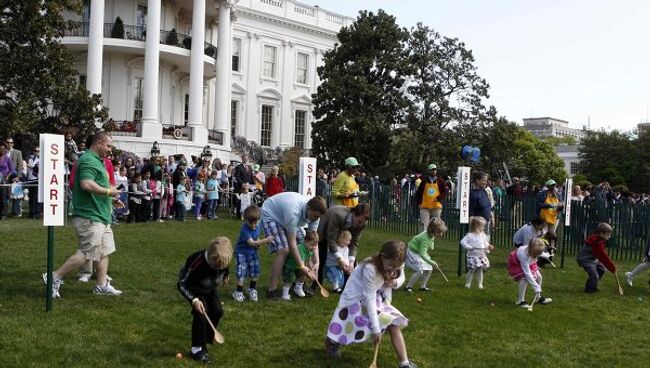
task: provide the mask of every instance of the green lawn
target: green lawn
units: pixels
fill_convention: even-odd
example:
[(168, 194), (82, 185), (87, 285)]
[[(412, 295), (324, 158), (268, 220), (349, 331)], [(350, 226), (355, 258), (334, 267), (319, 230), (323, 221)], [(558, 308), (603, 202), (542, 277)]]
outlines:
[[(236, 241), (240, 223), (232, 220), (177, 223), (122, 224), (114, 228), (118, 251), (111, 259), (110, 272), (115, 286), (125, 292), (120, 297), (99, 297), (91, 293), (92, 285), (77, 283), (75, 275), (69, 275), (52, 312), (45, 314), (44, 286), (40, 276), (46, 266), (46, 231), (37, 220), (16, 219), (0, 222), (0, 367), (176, 367), (201, 366), (186, 360), (176, 360), (175, 354), (189, 349), (190, 321), (189, 307), (175, 288), (178, 272), (187, 256), (218, 235), (225, 235)], [(442, 266), (450, 280), (449, 285), (436, 273), (428, 284), (434, 291), (428, 294), (395, 291), (393, 304), (411, 320), (404, 332), (410, 357), (419, 367), (529, 367), (534, 365), (565, 367), (640, 367), (647, 356), (648, 302), (648, 274), (637, 278), (635, 288), (626, 287), (625, 297), (618, 296), (614, 278), (608, 273), (600, 285), (602, 291), (595, 296), (581, 293), (586, 275), (569, 257), (566, 269), (547, 269), (543, 270), (545, 295), (554, 298), (553, 304), (536, 307), (533, 313), (514, 307), (516, 286), (508, 277), (504, 267), (508, 249), (499, 249), (491, 254), (492, 269), (485, 276), (485, 290), (465, 290), (462, 279), (455, 276), (457, 253), (456, 241), (439, 241), (433, 256)], [(262, 297), (259, 303), (235, 303), (230, 295), (235, 285), (231, 282), (221, 293), (225, 311), (220, 328), (226, 339), (226, 344), (210, 348), (214, 367), (367, 367), (371, 360), (373, 347), (370, 343), (350, 346), (343, 350), (341, 359), (333, 361), (327, 359), (322, 350), (324, 333), (337, 301), (337, 295), (285, 302), (270, 302)], [(76, 236), (71, 227), (56, 228), (55, 268), (76, 249)], [(376, 250), (382, 241), (393, 238), (409, 239), (406, 235), (366, 230), (361, 243), (361, 255), (367, 255)], [(397, 367), (398, 363), (389, 341), (385, 338), (379, 356), (379, 367)], [(262, 276), (259, 289), (262, 296), (267, 283), (270, 260), (266, 251), (261, 250)], [(620, 264), (621, 274), (634, 265)]]

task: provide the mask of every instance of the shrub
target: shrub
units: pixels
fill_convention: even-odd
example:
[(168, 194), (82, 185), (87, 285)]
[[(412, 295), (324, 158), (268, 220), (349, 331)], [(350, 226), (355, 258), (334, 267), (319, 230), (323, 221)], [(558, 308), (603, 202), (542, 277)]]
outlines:
[(115, 21), (111, 34), (111, 38), (119, 38), (123, 39), (125, 34), (124, 26), (123, 22), (119, 16), (118, 16)]
[(178, 36), (177, 32), (175, 28), (172, 28), (172, 29), (167, 35), (165, 42), (165, 44), (174, 46), (178, 46)]

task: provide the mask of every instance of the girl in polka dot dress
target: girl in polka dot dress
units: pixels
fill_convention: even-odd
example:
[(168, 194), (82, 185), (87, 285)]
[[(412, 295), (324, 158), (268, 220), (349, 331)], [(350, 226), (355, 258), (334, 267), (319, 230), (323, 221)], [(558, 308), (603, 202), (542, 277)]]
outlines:
[(363, 342), (372, 339), (375, 345), (379, 342), (384, 331), (389, 333), (400, 363), (399, 368), (416, 368), (416, 365), (409, 361), (406, 348), (401, 329), (408, 325), (408, 320), (396, 308), (391, 305), (392, 289), (400, 287), (404, 280), (404, 265), (406, 246), (404, 242), (396, 240), (386, 242), (382, 246), (380, 252), (360, 263), (350, 276), (329, 324), (325, 341), (326, 353), (332, 357), (339, 356), (339, 347), (346, 345)]

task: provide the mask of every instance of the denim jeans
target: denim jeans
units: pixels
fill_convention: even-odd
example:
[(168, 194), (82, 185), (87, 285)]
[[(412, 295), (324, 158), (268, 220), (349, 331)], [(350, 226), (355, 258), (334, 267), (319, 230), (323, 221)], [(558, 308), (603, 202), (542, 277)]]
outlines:
[(209, 199), (207, 203), (208, 207), (207, 208), (207, 213), (206, 215), (208, 219), (211, 219), (215, 217), (215, 213), (217, 205), (217, 200), (215, 199)]

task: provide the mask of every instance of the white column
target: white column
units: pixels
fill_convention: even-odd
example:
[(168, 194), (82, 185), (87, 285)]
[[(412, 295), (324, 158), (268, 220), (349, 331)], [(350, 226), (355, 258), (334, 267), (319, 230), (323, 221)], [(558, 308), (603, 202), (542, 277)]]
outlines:
[(140, 128), (140, 136), (153, 139), (162, 139), (162, 126), (159, 120), (160, 111), (159, 106), (159, 57), (161, 6), (161, 0), (148, 0), (148, 9), (146, 30), (145, 51), (144, 81), (143, 102), (143, 115)]
[(230, 107), (231, 93), (230, 81), (231, 67), (231, 23), (231, 12), (232, 2), (227, 0), (220, 0), (218, 4), (219, 13), (218, 34), (216, 68), (216, 81), (215, 92), (216, 96), (215, 103), (215, 129), (223, 133), (224, 140), (223, 144), (225, 149), (229, 149), (230, 145), (230, 140), (228, 116)]
[(104, 0), (92, 0), (90, 6), (90, 13), (89, 36), (88, 45), (87, 68), (87, 80), (86, 87), (91, 94), (102, 94), (102, 66), (103, 46), (104, 10), (105, 4)]
[(202, 144), (207, 144), (208, 140), (207, 128), (203, 124), (203, 64), (205, 32), (205, 0), (193, 0), (192, 25), (191, 53), (190, 68), (189, 101), (189, 110), (188, 125), (192, 131), (192, 141)]

